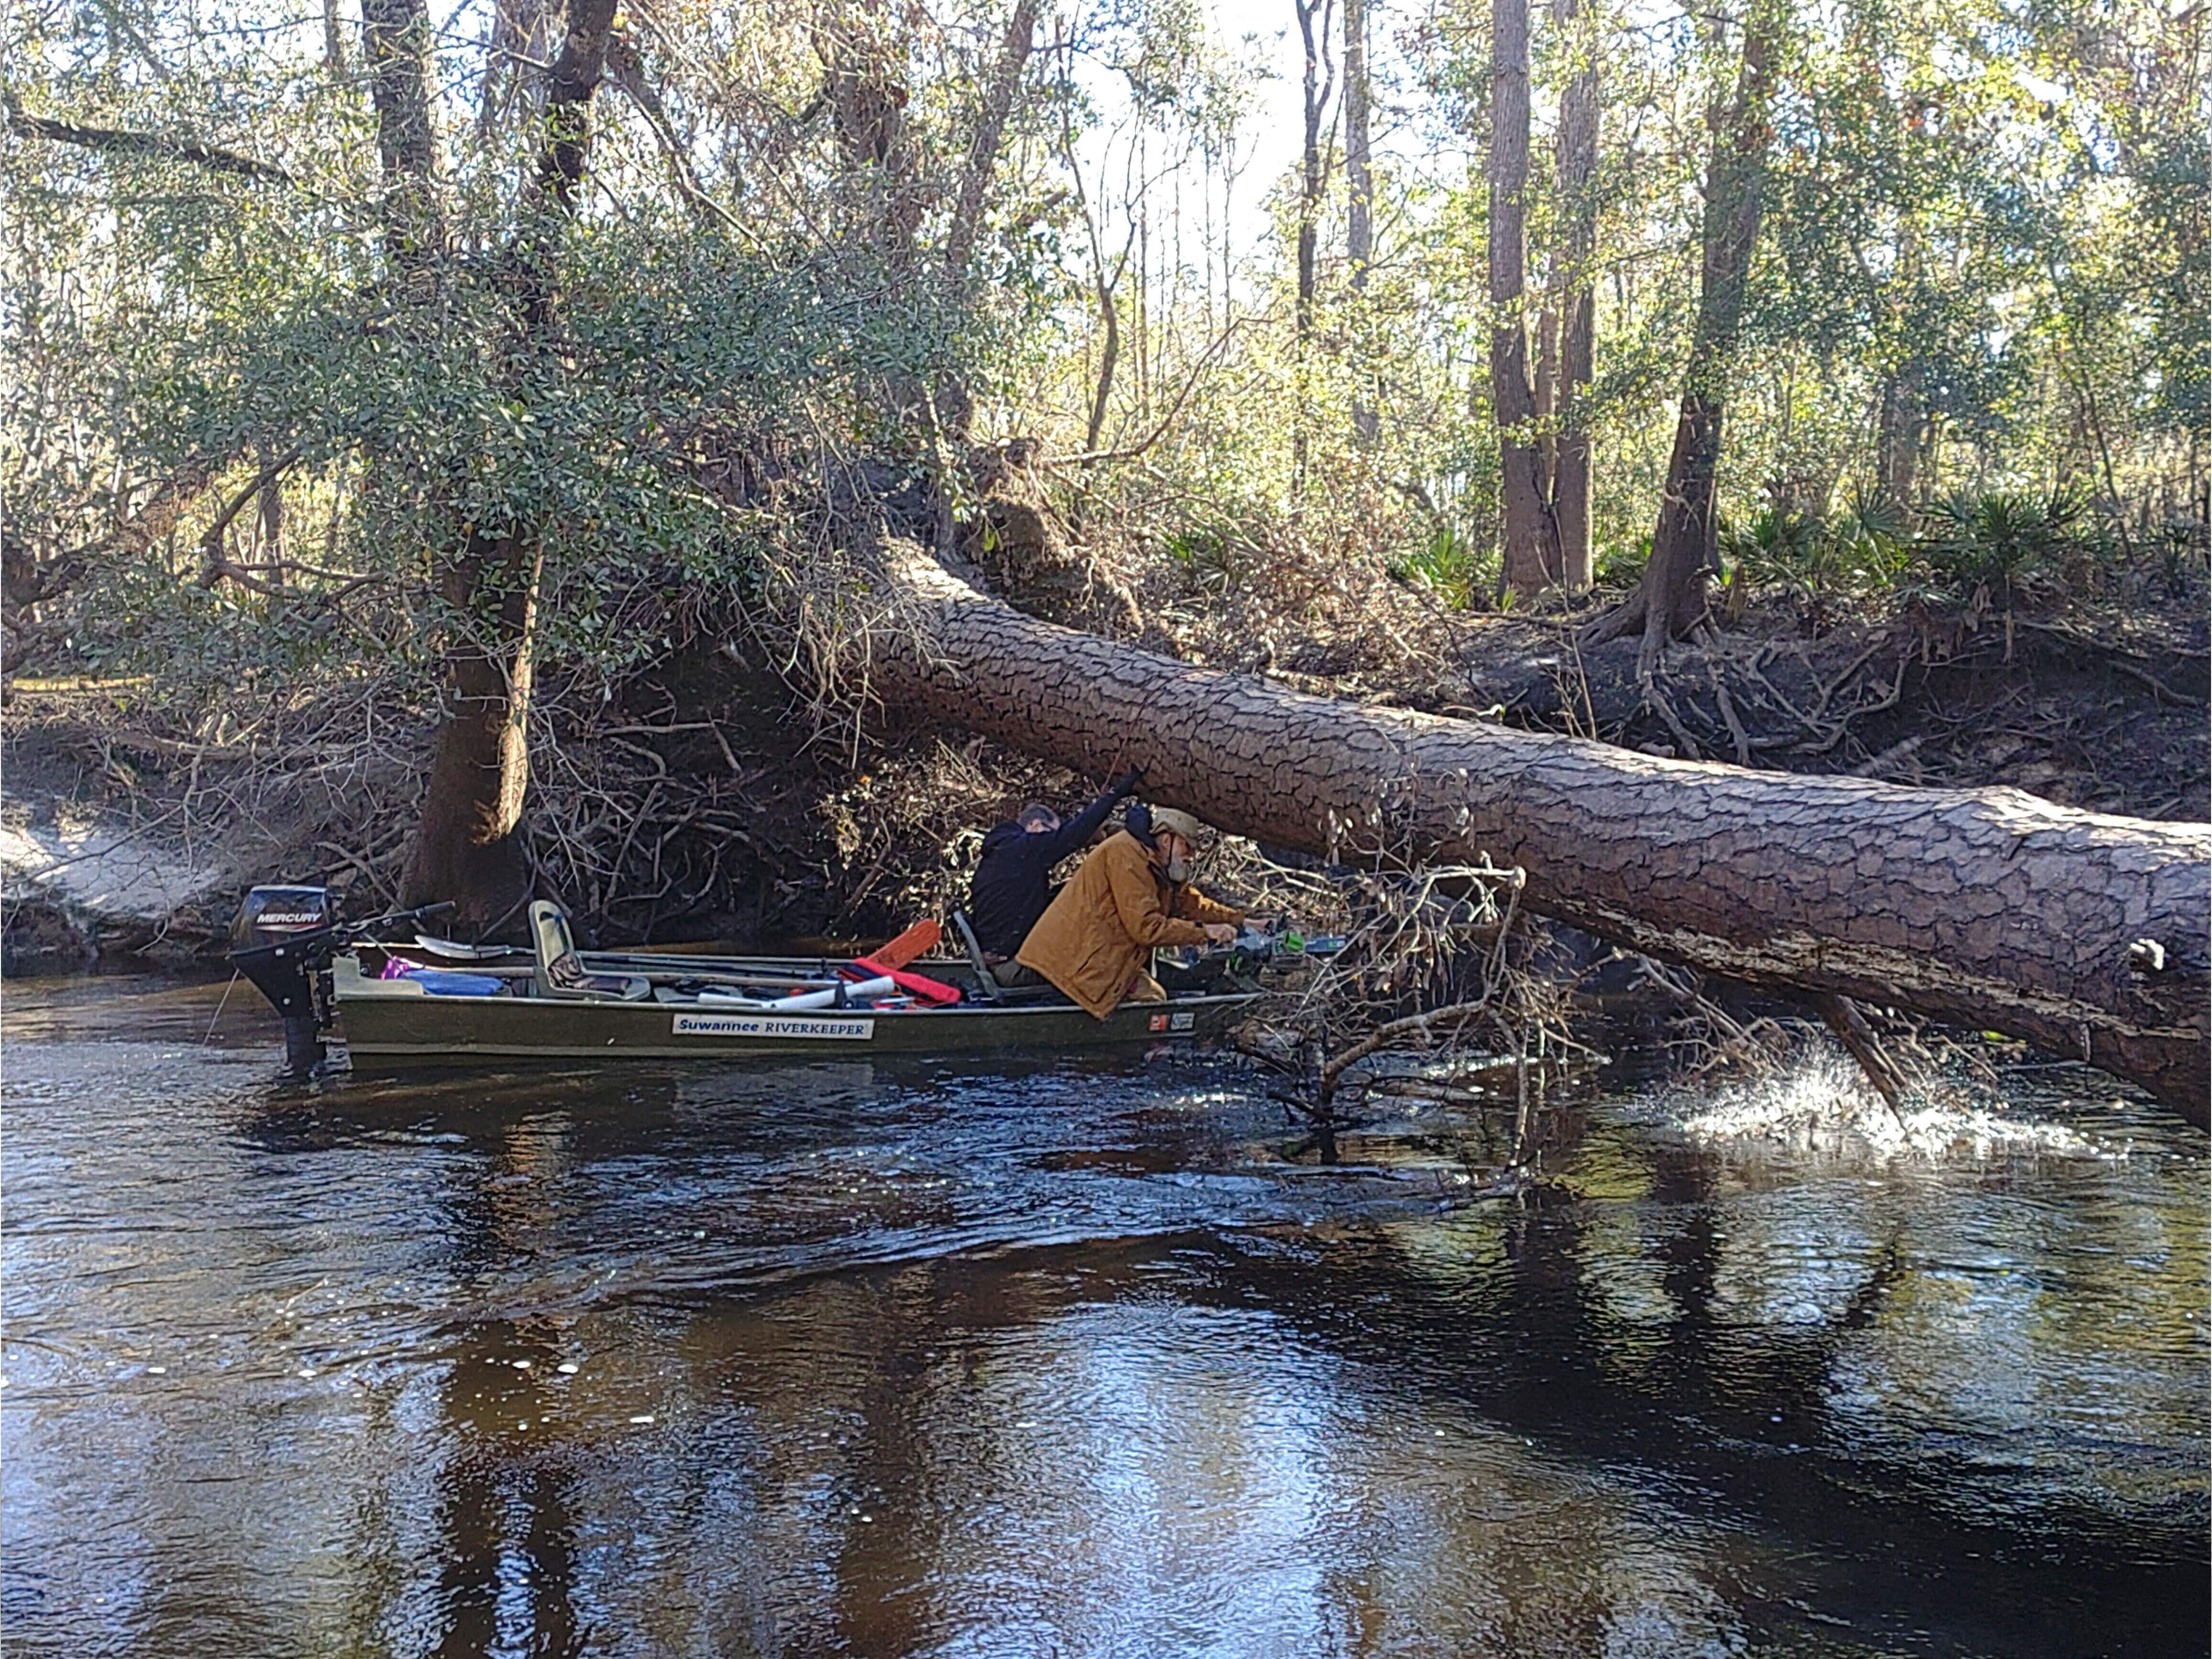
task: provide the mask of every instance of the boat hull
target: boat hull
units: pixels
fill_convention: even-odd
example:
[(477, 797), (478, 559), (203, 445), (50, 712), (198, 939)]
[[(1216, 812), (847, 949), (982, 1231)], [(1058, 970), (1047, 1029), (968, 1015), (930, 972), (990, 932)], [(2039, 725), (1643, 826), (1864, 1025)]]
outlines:
[(366, 981), (342, 959), (336, 990), (340, 1031), (355, 1064), (386, 1068), (607, 1058), (725, 1060), (751, 1056), (856, 1057), (882, 1054), (951, 1055), (1161, 1042), (1198, 1043), (1221, 1036), (1254, 999), (1249, 993), (1179, 996), (1164, 1002), (1127, 1003), (1101, 1021), (1066, 1002), (968, 1003), (941, 1008), (835, 1009), (784, 1014), (689, 1002), (550, 1000), (530, 996), (444, 996), (427, 995), (408, 981)]

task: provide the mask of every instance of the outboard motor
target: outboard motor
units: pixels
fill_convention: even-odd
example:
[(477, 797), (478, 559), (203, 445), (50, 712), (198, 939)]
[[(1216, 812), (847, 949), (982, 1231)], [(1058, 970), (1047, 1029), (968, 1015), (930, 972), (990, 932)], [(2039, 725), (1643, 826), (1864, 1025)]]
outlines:
[(282, 1016), (285, 1032), (287, 1074), (303, 1078), (325, 1060), (326, 1053), (321, 1033), (331, 1023), (330, 965), (335, 935), (327, 889), (316, 887), (266, 886), (250, 889), (232, 926), (230, 959), (236, 969), (255, 984)]

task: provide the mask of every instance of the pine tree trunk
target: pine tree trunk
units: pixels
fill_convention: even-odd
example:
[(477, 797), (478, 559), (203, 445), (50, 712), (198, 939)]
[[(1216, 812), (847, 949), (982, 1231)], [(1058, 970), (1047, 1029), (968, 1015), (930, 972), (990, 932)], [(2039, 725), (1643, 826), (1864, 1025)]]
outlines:
[(2010, 789), (1952, 791), (1660, 760), (1596, 743), (1299, 694), (1255, 677), (1207, 670), (1032, 619), (975, 591), (910, 542), (868, 549), (907, 631), (874, 661), (871, 689), (890, 709), (976, 732), (1095, 777), (1141, 766), (1151, 798), (1193, 810), (1224, 830), (1334, 857), (1500, 861), (1528, 871), (1527, 905), (1638, 950), (1780, 990), (1840, 996), (2019, 1037), (2126, 1078), (2203, 1123), (2208, 1082), (2207, 932), (2212, 925), (2212, 827), (2073, 812)]
[(1579, 0), (1553, 0), (1553, 19), (1577, 57), (1577, 67), (1562, 94), (1554, 158), (1561, 203), (1562, 234), (1558, 266), (1565, 277), (1559, 303), (1562, 312), (1557, 438), (1553, 467), (1552, 499), (1564, 585), (1572, 591), (1585, 591), (1594, 580), (1594, 539), (1591, 506), (1592, 457), (1588, 394), (1594, 379), (1595, 290), (1591, 265), (1595, 251), (1596, 207), (1595, 180), (1601, 113), (1595, 26)]
[(1552, 518), (1540, 448), (1534, 430), (1537, 407), (1530, 382), (1527, 332), (1521, 313), (1525, 282), (1525, 192), (1529, 163), (1528, 0), (1492, 0), (1493, 55), (1492, 85), (1492, 134), (1489, 166), (1489, 293), (1493, 315), (1491, 336), (1491, 379), (1501, 465), (1504, 583), (1511, 594), (1526, 600), (1558, 584), (1563, 572), (1557, 530)]
[(1735, 97), (1726, 111), (1716, 112), (1702, 228), (1699, 301), (1678, 418), (1678, 427), (1647, 567), (1636, 594), (1626, 605), (1592, 626), (1587, 644), (1641, 632), (1643, 668), (1647, 674), (1668, 641), (1689, 633), (1708, 618), (1708, 583), (1716, 559), (1716, 493), (1728, 378), (1760, 219), (1780, 23), (1771, 0), (1757, 0), (1746, 16), (1742, 64)]

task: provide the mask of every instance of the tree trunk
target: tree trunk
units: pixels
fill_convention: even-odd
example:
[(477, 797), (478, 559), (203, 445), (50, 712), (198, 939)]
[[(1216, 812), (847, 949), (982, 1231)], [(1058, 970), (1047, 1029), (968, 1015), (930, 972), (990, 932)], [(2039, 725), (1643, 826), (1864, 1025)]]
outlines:
[(843, 166), (864, 184), (864, 221), (859, 228), (883, 259), (895, 294), (902, 288), (913, 268), (915, 235), (926, 206), (919, 178), (920, 160), (904, 116), (909, 96), (896, 33), (902, 25), (878, 0), (864, 0), (863, 3), (823, 13), (814, 46), (827, 71), (825, 88)]
[(341, 21), (337, 0), (323, 0), (323, 17), (325, 33), (325, 57), (326, 70), (333, 81), (343, 82), (348, 75)]
[(1489, 295), (1493, 314), (1491, 338), (1491, 378), (1502, 473), (1503, 573), (1506, 589), (1524, 601), (1558, 584), (1562, 574), (1559, 546), (1544, 481), (1541, 449), (1534, 431), (1536, 408), (1529, 378), (1527, 332), (1521, 312), (1525, 282), (1525, 192), (1529, 163), (1528, 0), (1492, 0), (1492, 142), (1489, 160)]
[[(1348, 285), (1355, 298), (1364, 295), (1373, 251), (1370, 82), (1368, 77), (1365, 0), (1344, 0), (1342, 49), (1344, 145), (1348, 198), (1346, 251)], [(1363, 443), (1372, 445), (1380, 431), (1374, 406), (1363, 397), (1355, 399), (1352, 414), (1355, 433)]]
[(1120, 330), (1114, 288), (1101, 269), (1094, 269), (1094, 283), (1104, 332), (1086, 431), (1086, 452), (1097, 453), (1101, 448), (1120, 352)]
[(458, 929), (482, 934), (512, 921), (533, 884), (526, 850), (517, 833), (528, 784), (527, 722), (534, 670), (535, 613), (540, 569), (519, 537), (475, 547), (441, 572), (441, 595), (455, 616), (456, 638), (446, 651), (444, 701), (421, 819), (402, 884), (401, 904), (454, 903)]
[(1595, 25), (1580, 0), (1553, 0), (1553, 17), (1574, 53), (1577, 67), (1562, 95), (1554, 153), (1563, 225), (1557, 269), (1564, 277), (1559, 302), (1562, 312), (1557, 437), (1553, 470), (1553, 514), (1560, 551), (1562, 584), (1572, 591), (1585, 591), (1593, 583), (1592, 458), (1588, 393), (1594, 379), (1595, 288), (1591, 266), (1595, 252), (1596, 203), (1594, 187), (1601, 113)]
[(1091, 257), (1092, 283), (1104, 334), (1086, 431), (1086, 451), (1095, 453), (1100, 450), (1120, 352), (1120, 333), (1116, 291), (1129, 259), (1130, 246), (1126, 244), (1119, 261), (1109, 269), (1104, 255), (1099, 217), (1090, 199), (1074, 146), (1073, 124), (1068, 113), (1074, 94), (1063, 70), (1060, 101), (1061, 116), (1060, 151), (1063, 164), (1068, 171), (1087, 235)]
[(1334, 76), (1327, 63), (1328, 0), (1293, 0), (1304, 45), (1303, 100), (1304, 125), (1296, 247), (1297, 276), (1295, 327), (1301, 358), (1312, 330), (1312, 316), (1317, 292), (1317, 241), (1319, 208), (1326, 188), (1326, 161), (1322, 148), (1322, 125)]
[[(458, 930), (478, 934), (512, 924), (532, 886), (527, 851), (518, 832), (528, 782), (527, 724), (534, 675), (537, 609), (545, 555), (536, 527), (525, 523), (498, 532), (471, 528), (461, 551), (440, 571), (440, 591), (450, 612), (444, 707), (419, 824), (402, 883), (402, 904), (452, 901)], [(591, 102), (602, 78), (617, 0), (579, 0), (569, 14), (562, 48), (548, 72), (539, 147), (515, 250), (514, 349), (519, 382), (535, 373), (561, 372), (555, 361), (556, 257), (589, 161)]]
[(1296, 239), (1297, 284), (1294, 312), (1295, 372), (1297, 378), (1293, 432), (1293, 489), (1302, 495), (1306, 475), (1308, 446), (1307, 372), (1317, 290), (1318, 218), (1328, 177), (1322, 143), (1322, 124), (1334, 81), (1334, 70), (1328, 64), (1328, 29), (1332, 0), (1292, 0), (1304, 46), (1303, 96), (1304, 134)]
[(1780, 21), (1771, 0), (1757, 0), (1746, 15), (1742, 63), (1735, 98), (1725, 112), (1716, 112), (1702, 227), (1699, 301), (1678, 418), (1678, 428), (1646, 570), (1631, 602), (1592, 626), (1585, 644), (1642, 632), (1642, 668), (1647, 675), (1668, 642), (1697, 628), (1707, 617), (1707, 583), (1716, 559), (1716, 489), (1728, 376), (1759, 225)]
[(1918, 362), (1909, 360), (1884, 378), (1877, 430), (1876, 471), (1878, 493), (1887, 503), (1909, 511), (1916, 505), (1917, 476), (1923, 420)]
[[(1002, 44), (1000, 56), (985, 90), (945, 242), (944, 269), (945, 290), (957, 304), (963, 301), (969, 290), (969, 267), (1008, 118), (1034, 47), (1039, 0), (1016, 0)], [(951, 378), (938, 388), (933, 401), (945, 436), (956, 444), (965, 443), (972, 423), (974, 399), (963, 383)]]
[(362, 0), (363, 43), (375, 119), (384, 191), (380, 215), (385, 232), (386, 257), (404, 275), (431, 266), (444, 243), (442, 219), (437, 197), (438, 148), (430, 96), (431, 27), (426, 0)]
[(2212, 827), (2073, 812), (2010, 789), (1952, 791), (1660, 760), (1596, 743), (1299, 694), (1255, 677), (1206, 670), (1030, 618), (974, 591), (909, 542), (869, 551), (908, 627), (875, 661), (872, 689), (889, 707), (979, 732), (1091, 776), (1141, 765), (1152, 799), (1193, 810), (1225, 831), (1339, 858), (1471, 860), (1485, 855), (1528, 871), (1527, 905), (1638, 950), (1777, 990), (1844, 996), (2018, 1037), (2130, 1080), (2203, 1123), (2208, 1088), (2207, 929), (2212, 923)]
[(1882, 381), (1875, 433), (1875, 478), (1877, 495), (1893, 506), (1909, 512), (1916, 506), (1917, 474), (1925, 415), (1923, 364), (1911, 349), (1911, 299), (1923, 282), (1921, 228), (1916, 217), (1907, 213), (1899, 227), (1893, 282), (1905, 290), (1899, 307), (1908, 319), (1900, 338), (1893, 346), (1893, 365)]
[(981, 225), (982, 215), (1009, 116), (1034, 46), (1039, 0), (1016, 0), (999, 57), (978, 114), (945, 241), (945, 264), (947, 288), (957, 293), (966, 286), (969, 263)]

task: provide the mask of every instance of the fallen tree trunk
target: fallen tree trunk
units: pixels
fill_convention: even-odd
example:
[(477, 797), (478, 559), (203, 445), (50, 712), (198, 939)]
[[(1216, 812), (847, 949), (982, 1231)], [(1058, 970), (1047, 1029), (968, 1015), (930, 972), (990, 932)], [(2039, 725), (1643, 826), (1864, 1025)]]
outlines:
[(1528, 871), (1524, 905), (1639, 951), (1776, 990), (1844, 996), (2020, 1038), (2131, 1081), (2200, 1124), (2208, 1117), (2207, 934), (2212, 924), (2212, 827), (2070, 811), (2010, 788), (1951, 791), (1656, 759), (1601, 744), (1300, 694), (1259, 678), (1208, 670), (1033, 619), (976, 591), (908, 542), (871, 549), (902, 626), (876, 638), (871, 689), (888, 707), (971, 730), (1096, 777), (1139, 765), (1151, 798), (1195, 811), (1224, 830), (1333, 857), (1511, 862)]

